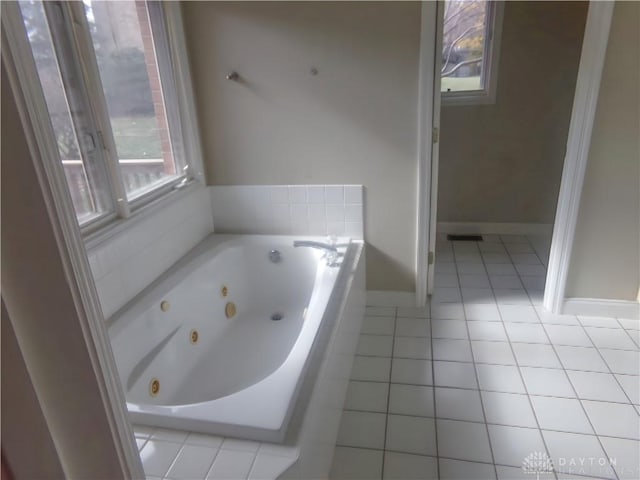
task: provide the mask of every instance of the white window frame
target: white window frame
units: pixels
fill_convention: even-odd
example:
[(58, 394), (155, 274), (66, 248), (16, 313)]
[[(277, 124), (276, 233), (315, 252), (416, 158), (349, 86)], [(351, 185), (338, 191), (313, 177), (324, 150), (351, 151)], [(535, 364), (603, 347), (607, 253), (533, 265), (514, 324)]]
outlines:
[(484, 58), (482, 72), (482, 82), (483, 88), (479, 90), (469, 90), (463, 91), (441, 92), (441, 100), (442, 106), (495, 104), (496, 100), (499, 61), (501, 46), (502, 27), (504, 11), (504, 2), (488, 0), (487, 5), (485, 38), (484, 49)]
[[(103, 150), (104, 166), (108, 172), (107, 186), (113, 201), (112, 211), (80, 226), (88, 248), (96, 246), (139, 220), (177, 200), (184, 193), (204, 186), (203, 163), (182, 19), (180, 7), (176, 2), (150, 2), (149, 15), (162, 15), (165, 29), (166, 47), (170, 62), (170, 71), (163, 71), (160, 75), (171, 75), (177, 108), (179, 129), (184, 155), (185, 174), (156, 185), (149, 191), (127, 201), (116, 154), (108, 154), (116, 151), (106, 104), (94, 99), (91, 105), (99, 134), (95, 140)], [(39, 126), (38, 136), (49, 137), (47, 157), (62, 170), (62, 165), (39, 77), (19, 8), (8, 11), (11, 18), (3, 18), (3, 28), (11, 30), (10, 34), (14, 41), (2, 47), (11, 49), (13, 57), (19, 62), (16, 67), (23, 95), (31, 100), (29, 115), (33, 124)], [(67, 24), (74, 24), (72, 30), (79, 53), (93, 48), (81, 2), (55, 2), (63, 7)], [(94, 54), (84, 55), (79, 64), (92, 85), (101, 86), (97, 63)], [(45, 122), (34, 120), (46, 118)], [(101, 91), (99, 97), (104, 100)]]

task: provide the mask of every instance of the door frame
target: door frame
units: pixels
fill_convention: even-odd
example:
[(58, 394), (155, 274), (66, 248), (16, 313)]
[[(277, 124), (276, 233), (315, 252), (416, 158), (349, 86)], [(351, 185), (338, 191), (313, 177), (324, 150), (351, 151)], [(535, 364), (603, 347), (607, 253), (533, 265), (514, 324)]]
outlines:
[[(429, 262), (435, 258), (435, 237), (437, 190), (437, 157), (435, 163), (433, 158), (434, 140), (439, 140), (434, 135), (434, 130), (437, 126), (434, 122), (434, 113), (439, 113), (440, 103), (436, 102), (435, 89), (439, 84), (436, 80), (436, 59), (435, 54), (437, 44), (438, 2), (423, 1), (421, 8), (421, 28), (419, 57), (418, 122), (418, 137), (417, 198), (416, 261), (416, 305), (423, 308), (427, 303), (428, 296), (432, 291), (432, 286), (429, 281)], [(433, 168), (436, 163), (435, 176)], [(436, 181), (432, 182), (435, 177)]]
[[(611, 23), (615, 2), (604, 2), (591, 0), (589, 4), (567, 141), (567, 145), (555, 218), (546, 279), (543, 306), (552, 313), (561, 313), (565, 297), (565, 292), (588, 156)], [(437, 199), (432, 196), (434, 182), (426, 172), (432, 172), (431, 143), (424, 140), (431, 137), (434, 102), (432, 96), (434, 81), (427, 74), (434, 61), (433, 52), (434, 39), (427, 36), (436, 34), (435, 15), (432, 20), (423, 18), (421, 26), (420, 73), (419, 98), (420, 110), (418, 149), (418, 211), (416, 261), (416, 302), (418, 306), (426, 305), (430, 287), (427, 283), (429, 251), (434, 251), (435, 234), (430, 219), (435, 216), (435, 203)], [(428, 2), (424, 2), (422, 14), (429, 13)], [(431, 52), (427, 47), (431, 45)]]
[(546, 279), (543, 306), (552, 313), (562, 313), (580, 202), (585, 176), (603, 69), (605, 60), (612, 17), (615, 2), (590, 1), (589, 6), (568, 135), (566, 152), (555, 218)]

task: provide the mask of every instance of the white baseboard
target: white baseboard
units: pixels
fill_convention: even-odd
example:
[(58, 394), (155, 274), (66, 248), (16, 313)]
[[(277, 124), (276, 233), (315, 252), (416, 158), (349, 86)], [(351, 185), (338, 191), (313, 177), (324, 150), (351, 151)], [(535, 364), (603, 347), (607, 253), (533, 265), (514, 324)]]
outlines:
[(416, 298), (414, 292), (388, 291), (367, 291), (367, 306), (389, 306), (416, 307)]
[(627, 301), (604, 299), (582, 298), (566, 298), (563, 304), (562, 313), (566, 314), (592, 316), (601, 316), (634, 319), (640, 319), (640, 303), (633, 301)]
[(531, 223), (500, 223), (478, 222), (438, 222), (437, 227), (438, 233), (453, 234), (481, 234), (528, 235), (532, 234), (551, 235), (553, 228), (553, 224)]

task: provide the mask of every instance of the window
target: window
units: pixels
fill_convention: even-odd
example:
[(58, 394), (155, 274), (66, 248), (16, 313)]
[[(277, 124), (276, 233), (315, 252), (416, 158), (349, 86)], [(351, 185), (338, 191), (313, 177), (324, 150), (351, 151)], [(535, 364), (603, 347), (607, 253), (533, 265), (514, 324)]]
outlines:
[(502, 13), (502, 2), (486, 0), (445, 0), (442, 34), (442, 52), (441, 85), (442, 100), (444, 104), (467, 103), (492, 103), (495, 99), (495, 94)]
[(32, 0), (19, 0), (20, 11), (49, 115), (72, 200), (80, 226), (88, 233), (118, 218), (125, 218), (138, 209), (192, 179), (193, 174), (187, 165), (178, 97), (161, 2), (85, 0), (81, 2), (44, 2)]

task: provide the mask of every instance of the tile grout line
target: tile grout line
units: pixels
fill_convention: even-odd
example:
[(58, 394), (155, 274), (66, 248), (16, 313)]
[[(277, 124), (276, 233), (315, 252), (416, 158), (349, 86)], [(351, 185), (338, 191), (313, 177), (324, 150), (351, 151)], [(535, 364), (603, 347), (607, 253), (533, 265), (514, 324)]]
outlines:
[[(433, 408), (434, 418), (434, 432), (435, 446), (436, 462), (435, 460), (437, 478), (440, 479), (440, 473), (439, 450), (437, 426), (437, 414), (436, 391), (435, 367), (433, 339), (433, 325), (431, 307), (431, 299), (428, 299), (429, 305), (429, 318), (430, 346), (430, 353), (431, 361), (430, 359), (432, 377), (431, 382), (433, 384), (432, 391)], [(457, 266), (456, 269), (456, 277), (457, 275)]]
[[(619, 380), (617, 376), (611, 370), (607, 362), (603, 359), (607, 367), (619, 386), (620, 386), (623, 392), (631, 402), (631, 404), (638, 414), (640, 416), (640, 407), (633, 403), (632, 399), (627, 393), (626, 389), (622, 387), (622, 385)], [(618, 324), (624, 330), (626, 334), (638, 348), (636, 351), (640, 351), (640, 347), (639, 343), (633, 338), (629, 332), (623, 325), (618, 317), (614, 318)], [(598, 354), (602, 357), (598, 347), (596, 347)], [(590, 338), (591, 342), (595, 345), (592, 339)], [(577, 320), (581, 323), (579, 319)]]
[[(501, 235), (498, 235), (500, 241), (499, 243), (503, 248), (506, 254), (510, 261), (508, 264), (512, 266), (519, 281), (522, 286), (522, 289), (525, 293), (529, 302), (527, 305), (535, 307), (537, 305), (533, 303), (529, 290), (526, 286), (523, 277), (537, 276), (535, 275), (524, 275), (519, 272), (513, 258), (512, 254), (507, 247), (503, 240)], [(523, 235), (526, 241), (526, 245), (532, 250), (538, 259), (538, 262), (544, 267), (546, 272), (546, 268), (537, 254), (534, 249), (526, 235)], [(518, 303), (515, 305), (523, 305), (522, 303)], [(484, 263), (484, 257), (483, 260)], [(486, 269), (486, 263), (485, 266)]]
[(214, 455), (210, 465), (209, 466), (206, 471), (207, 472), (204, 477), (204, 479), (205, 479), (209, 478), (209, 474), (213, 468), (213, 465), (219, 454), (221, 450), (222, 442), (221, 442)]
[[(477, 389), (484, 421), (485, 430), (487, 437), (495, 477), (498, 478), (498, 474), (493, 447), (489, 431), (484, 403), (481, 392), (479, 378), (471, 342), (471, 337), (467, 320), (467, 315), (463, 306), (463, 311), (465, 319), (465, 325), (469, 339), (468, 338), (469, 349), (471, 353), (473, 371), (476, 381)], [(460, 282), (460, 276), (458, 272), (457, 263), (456, 261), (456, 270), (458, 278), (458, 282), (461, 290), (462, 290), (462, 286)], [(480, 256), (483, 268), (486, 274), (486, 268), (481, 255)], [(456, 259), (455, 246), (454, 245), (453, 251), (454, 262)], [(479, 249), (476, 241), (474, 243), (479, 252)], [(493, 296), (493, 290), (491, 290), (492, 294)]]
[(387, 448), (387, 435), (389, 419), (390, 400), (391, 390), (391, 380), (393, 369), (393, 356), (395, 348), (395, 340), (397, 327), (398, 311), (398, 306), (394, 307), (393, 326), (393, 332), (391, 346), (391, 355), (389, 365), (389, 370), (387, 386), (387, 397), (385, 419), (385, 426), (383, 435), (383, 442), (382, 459), (380, 476), (383, 480), (385, 469), (385, 459)]
[[(393, 415), (398, 416), (414, 418), (422, 418), (447, 420), (451, 421), (471, 423), (482, 425), (485, 424), (498, 426), (511, 427), (528, 430), (536, 430), (585, 436), (594, 436), (587, 433), (583, 433), (553, 428), (542, 428), (504, 423), (488, 422), (477, 420), (464, 420), (459, 418), (427, 416), (413, 414), (393, 413)], [(492, 393), (504, 393), (510, 395), (518, 395), (524, 397), (529, 395), (510, 392), (497, 392), (484, 390), (470, 389), (462, 389), (462, 390)], [(384, 412), (370, 410), (346, 409), (343, 411), (362, 413), (384, 414)], [(634, 441), (639, 441), (633, 438), (608, 435), (602, 435), (602, 436), (615, 439)], [(344, 444), (336, 444), (337, 446), (353, 448), (368, 448), (376, 450), (381, 450), (370, 447), (357, 446)], [(403, 452), (421, 456), (434, 456), (423, 454), (408, 452)], [(437, 387), (443, 389), (456, 389), (456, 387)], [(553, 398), (572, 399), (568, 397), (548, 397)]]
[(222, 449), (222, 446), (224, 442), (224, 436), (223, 439), (220, 444), (214, 456), (213, 460), (211, 464), (207, 470), (207, 473), (204, 478), (208, 479), (210, 474), (213, 469), (214, 464), (220, 453)]
[[(444, 388), (448, 389), (469, 391), (480, 390), (489, 393), (505, 393), (513, 395), (525, 396), (529, 394), (510, 391), (487, 389), (483, 389), (446, 385), (448, 386), (437, 386), (437, 388)], [(626, 402), (602, 400), (590, 399), (583, 399), (585, 400), (600, 403), (607, 403), (617, 405), (637, 405), (632, 403)], [(393, 382), (392, 385), (402, 385), (420, 387), (435, 387), (435, 385), (429, 384), (424, 384), (401, 382)], [(577, 397), (570, 397), (557, 395), (541, 394), (534, 394), (534, 396), (543, 398), (564, 399), (571, 399)], [(353, 379), (352, 382), (382, 384), (388, 383), (383, 381), (363, 380), (359, 380)], [(380, 411), (366, 410), (362, 410), (350, 408), (346, 408), (342, 410), (353, 411), (357, 411), (375, 413), (385, 413)], [(491, 365), (507, 367), (515, 367), (518, 365), (512, 364), (491, 364), (481, 363), (477, 365)], [(470, 362), (454, 362), (443, 360), (435, 360), (439, 362), (460, 363), (470, 365), (474, 365)], [(547, 367), (540, 367), (522, 366), (528, 368), (547, 369)], [(588, 373), (607, 373), (605, 372), (585, 372)], [(430, 359), (420, 359), (418, 360), (431, 361)], [(391, 413), (395, 415), (404, 415), (397, 413)], [(416, 416), (412, 415), (403, 414), (406, 416)], [(561, 369), (550, 369), (553, 370), (563, 370)], [(618, 438), (628, 438), (626, 437), (615, 437)]]
[[(640, 342), (635, 340), (631, 335), (628, 330), (623, 326), (618, 317), (614, 317), (616, 322), (620, 327), (636, 346), (636, 350), (640, 350)], [(581, 323), (579, 319), (577, 320)]]
[[(614, 373), (606, 360), (600, 351), (600, 349), (595, 343), (589, 334), (584, 327), (579, 319), (578, 320), (579, 326), (582, 328), (585, 334), (595, 349), (601, 359), (606, 366), (608, 371), (610, 375), (612, 375), (616, 383), (629, 401), (629, 402), (633, 407), (634, 403), (633, 402)], [(620, 402), (608, 402), (611, 403), (622, 403)], [(624, 351), (630, 351), (628, 350), (621, 350)], [(603, 372), (597, 372), (600, 373), (605, 373)]]
[[(184, 448), (186, 444), (186, 441), (188, 437), (190, 432), (185, 436), (185, 437), (180, 444), (181, 445), (178, 451), (163, 475), (161, 475), (163, 478), (166, 477), (169, 472), (176, 462), (180, 454)], [(155, 440), (165, 441), (171, 444), (170, 440), (158, 439)], [(151, 435), (148, 440), (152, 440)], [(171, 442), (173, 443), (177, 443), (179, 442)]]
[[(538, 253), (526, 234), (525, 237), (529, 245), (538, 259), (540, 263), (544, 268), (546, 273), (548, 268), (547, 264), (544, 263), (538, 254)], [(529, 299), (531, 303), (534, 307), (534, 311), (536, 306), (534, 303), (528, 288), (525, 285), (525, 290)], [(545, 286), (543, 287), (542, 294), (544, 298), (544, 291), (546, 288), (546, 278), (545, 281)], [(523, 280), (522, 282), (522, 277), (520, 277), (521, 282), (524, 284)], [(511, 255), (510, 258), (512, 258)]]
[[(506, 321), (507, 323), (526, 324), (537, 324), (544, 323), (549, 325), (568, 326), (575, 326), (581, 324), (577, 319), (575, 323), (554, 322), (550, 320), (544, 322), (538, 320), (536, 321)], [(545, 308), (541, 305), (537, 305), (518, 303), (500, 303), (492, 302), (482, 303), (466, 302), (472, 305), (491, 305), (495, 303), (500, 306), (520, 307)], [(622, 326), (604, 326), (586, 325), (585, 328), (590, 328), (598, 330), (624, 330), (627, 335), (629, 334), (628, 329)], [(608, 347), (600, 347), (610, 350), (615, 350), (638, 351), (640, 347), (634, 346), (631, 350), (630, 348)], [(443, 306), (459, 305), (462, 306), (462, 302), (435, 302), (432, 304)], [(404, 316), (398, 316), (398, 320), (423, 319), (427, 319), (423, 317), (406, 315)], [(363, 333), (360, 335), (375, 336), (392, 336), (392, 334), (386, 333)], [(467, 322), (493, 322), (498, 323), (504, 320), (477, 320), (471, 319)], [(456, 318), (439, 318), (437, 317), (433, 320), (452, 320), (465, 321), (464, 319)], [(389, 314), (384, 316), (365, 316), (375, 318), (390, 318)], [(418, 335), (411, 335), (411, 337), (429, 337), (429, 334)], [(434, 337), (440, 338), (465, 339), (458, 337)], [(540, 343), (536, 342), (517, 341), (516, 343)], [(581, 346), (573, 344), (558, 344), (569, 346)], [(444, 287), (442, 288), (458, 289), (458, 287)], [(407, 337), (407, 335), (396, 335), (400, 337)], [(505, 289), (516, 291), (521, 289)], [(502, 341), (500, 340), (486, 340), (489, 341)], [(493, 287), (486, 287), (487, 290)], [(575, 315), (565, 315), (573, 317)]]
[[(538, 415), (533, 404), (533, 402), (519, 364), (508, 332), (504, 324), (505, 323), (501, 312), (498, 312), (502, 320), (503, 327), (508, 340), (509, 346), (516, 362), (516, 367), (525, 392), (536, 423), (538, 432), (543, 443), (547, 455), (551, 458), (551, 453), (543, 434), (538, 417)], [(558, 362), (562, 365), (559, 357), (554, 348), (554, 353)], [(553, 475), (557, 480), (558, 474), (553, 467)], [(505, 248), (507, 254), (512, 261), (511, 253)], [(546, 332), (547, 331), (543, 329), (548, 340), (551, 341)], [(534, 311), (537, 317), (538, 315), (534, 307)], [(500, 235), (500, 241), (504, 244)]]
[[(521, 365), (522, 367), (535, 369), (563, 370), (567, 371), (585, 373), (608, 373), (603, 371), (591, 370), (567, 369), (563, 367), (551, 367), (536, 365)], [(475, 362), (470, 362), (458, 360), (441, 360), (430, 358), (406, 357), (392, 357), (401, 360), (414, 360), (435, 361), (447, 363), (455, 363), (472, 365)], [(477, 362), (476, 360), (475, 365), (516, 366), (517, 363)], [(591, 401), (626, 405), (630, 403), (633, 405), (639, 405), (628, 401), (624, 402), (609, 400), (585, 399)], [(349, 381), (372, 383), (387, 383), (386, 381), (365, 379), (355, 379), (353, 378)], [(431, 384), (424, 384), (398, 381), (391, 383), (396, 384), (418, 386), (434, 386)], [(515, 392), (507, 392), (500, 390), (482, 389), (483, 391), (499, 393), (510, 393), (518, 395), (524, 395), (526, 394)], [(551, 347), (553, 344), (539, 343), (532, 343), (512, 342), (518, 344), (547, 346)], [(536, 394), (536, 396), (555, 398), (571, 398), (558, 395), (540, 394)], [(367, 358), (387, 358), (392, 360), (390, 356), (358, 355), (356, 356)], [(474, 390), (473, 388), (454, 386), (441, 387), (446, 388), (466, 390)], [(611, 373), (614, 375), (619, 375), (633, 377), (639, 377), (636, 375), (625, 373)], [(498, 341), (490, 341), (494, 343), (508, 344), (510, 342)], [(559, 345), (580, 348), (591, 348), (589, 347), (580, 347), (565, 345)], [(465, 340), (463, 339), (446, 339), (449, 340)], [(615, 350), (625, 352), (629, 350)], [(427, 337), (419, 337), (427, 339)]]
[[(496, 323), (522, 325), (539, 325), (543, 324), (547, 325), (567, 327), (574, 327), (578, 324), (568, 324), (544, 322), (540, 320), (536, 322), (514, 322), (499, 320), (465, 320), (469, 323)], [(506, 343), (506, 340), (484, 339), (474, 339), (446, 336), (433, 338), (447, 340), (465, 340), (486, 342), (499, 343)], [(589, 348), (594, 347), (565, 343), (553, 342), (554, 345), (564, 347)], [(625, 348), (601, 347), (608, 350), (627, 352), (639, 352), (638, 348), (631, 349)], [(536, 345), (549, 345), (551, 343), (526, 341), (512, 341), (517, 344)], [(405, 338), (430, 338), (430, 335), (418, 335), (414, 336), (400, 335), (394, 337)], [(388, 337), (394, 336), (387, 334), (378, 334), (366, 333), (359, 336)], [(535, 306), (531, 305), (503, 304), (497, 304), (498, 310), (500, 305), (505, 306), (532, 307), (535, 311)], [(388, 356), (380, 355), (356, 353), (357, 356), (381, 357), (388, 358)], [(399, 319), (403, 319), (422, 320), (424, 318), (416, 317), (399, 317)], [(605, 330), (621, 330), (617, 328), (599, 327), (589, 327), (592, 328), (599, 328)], [(437, 318), (434, 320), (455, 321), (466, 321), (458, 319), (447, 319)], [(438, 305), (461, 305), (455, 303), (445, 304)], [(476, 305), (492, 305), (490, 304), (473, 304)], [(397, 357), (400, 358), (416, 358), (414, 357)]]

